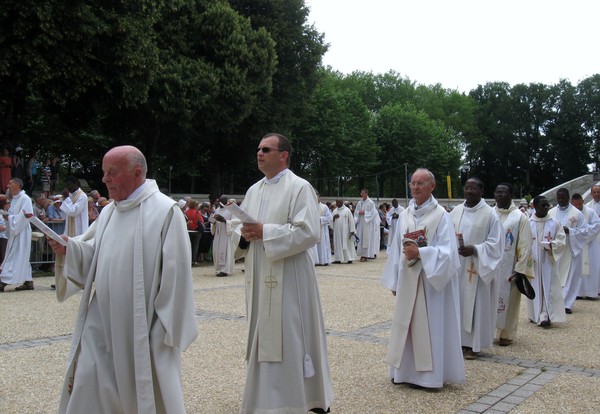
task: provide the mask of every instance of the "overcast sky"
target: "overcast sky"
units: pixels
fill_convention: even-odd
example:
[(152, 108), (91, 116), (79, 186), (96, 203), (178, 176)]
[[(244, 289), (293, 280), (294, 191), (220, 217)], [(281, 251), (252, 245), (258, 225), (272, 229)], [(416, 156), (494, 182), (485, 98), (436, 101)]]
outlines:
[(600, 2), (593, 0), (498, 0), (305, 0), (311, 11), (309, 21), (314, 23), (319, 32), (325, 33), (325, 40), (330, 46), (322, 62), (343, 73), (350, 73), (356, 70), (383, 73), (393, 70), (420, 84), (429, 85), (439, 83), (444, 87), (467, 92), (486, 82), (503, 81), (511, 84), (536, 82), (555, 85), (560, 79), (568, 79), (574, 85), (584, 78), (600, 72)]

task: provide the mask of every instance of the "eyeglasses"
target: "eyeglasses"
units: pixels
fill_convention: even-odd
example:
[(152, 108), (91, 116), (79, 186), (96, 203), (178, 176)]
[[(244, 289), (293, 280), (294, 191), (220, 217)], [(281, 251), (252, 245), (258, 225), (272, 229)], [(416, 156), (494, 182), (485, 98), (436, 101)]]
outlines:
[(261, 151), (266, 154), (266, 153), (273, 151), (283, 152), (284, 151), (279, 149), (267, 147), (260, 147), (256, 150), (259, 152)]
[(412, 187), (417, 187), (422, 188), (431, 183), (429, 182), (411, 182), (408, 184)]

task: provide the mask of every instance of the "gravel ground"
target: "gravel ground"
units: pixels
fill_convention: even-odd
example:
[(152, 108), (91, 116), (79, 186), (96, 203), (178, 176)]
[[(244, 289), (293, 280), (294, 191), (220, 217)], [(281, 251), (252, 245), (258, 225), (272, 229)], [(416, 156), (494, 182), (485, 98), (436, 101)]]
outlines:
[[(566, 366), (582, 373), (559, 372), (536, 392), (513, 408), (514, 413), (591, 413), (600, 411), (600, 361), (598, 347), (600, 301), (578, 301), (566, 322), (545, 330), (527, 321), (525, 300), (522, 304), (519, 332), (514, 345), (486, 350), (486, 359), (466, 362), (467, 384), (447, 386), (439, 391), (424, 391), (391, 384), (384, 361), (393, 305), (392, 295), (378, 283), (385, 263), (385, 252), (380, 257), (370, 262), (316, 267), (326, 326), (335, 398), (332, 413), (457, 413), (475, 403), (525, 372), (532, 365), (543, 371)], [(36, 288), (33, 292), (0, 292), (0, 413), (53, 413), (57, 410), (78, 300), (76, 296), (59, 305), (51, 289), (52, 277), (34, 278)], [(234, 413), (239, 411), (245, 380), (245, 329), (244, 278), (241, 265), (236, 265), (235, 274), (218, 279), (211, 265), (193, 268), (195, 295), (198, 312), (199, 337), (183, 355), (183, 383), (186, 408), (189, 413)]]

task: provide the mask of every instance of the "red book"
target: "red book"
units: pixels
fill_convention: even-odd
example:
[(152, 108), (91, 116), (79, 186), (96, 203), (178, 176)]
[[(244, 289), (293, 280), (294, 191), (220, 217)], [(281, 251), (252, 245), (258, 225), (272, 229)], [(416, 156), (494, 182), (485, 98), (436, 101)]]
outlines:
[(414, 241), (419, 247), (423, 247), (427, 246), (427, 241), (426, 234), (424, 229), (420, 229), (412, 232), (406, 233), (403, 236), (403, 243), (405, 242)]

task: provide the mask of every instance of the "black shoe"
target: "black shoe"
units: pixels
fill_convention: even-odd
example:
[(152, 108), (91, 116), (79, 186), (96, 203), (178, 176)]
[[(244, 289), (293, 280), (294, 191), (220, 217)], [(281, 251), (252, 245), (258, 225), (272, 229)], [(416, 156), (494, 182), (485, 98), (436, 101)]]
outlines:
[(323, 414), (330, 413), (330, 408), (329, 408), (326, 410), (325, 410), (321, 408), (314, 408), (308, 411), (310, 412), (319, 414)]
[(219, 277), (223, 277), (228, 276), (228, 274), (224, 272), (220, 272), (215, 276)]
[(549, 320), (544, 320), (540, 322), (540, 326), (546, 328), (550, 327), (551, 323)]
[(568, 314), (572, 314), (572, 310), (568, 308), (565, 308), (565, 313)]
[(55, 290), (56, 289), (56, 285), (54, 284), (52, 284), (51, 287), (52, 290)]

